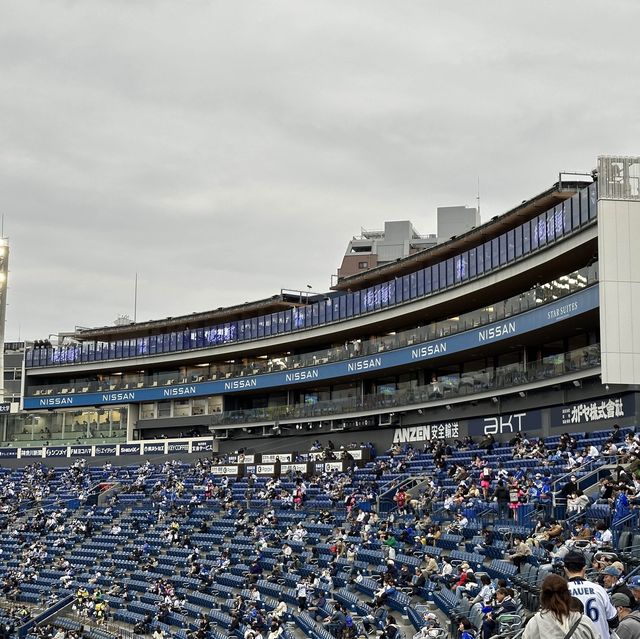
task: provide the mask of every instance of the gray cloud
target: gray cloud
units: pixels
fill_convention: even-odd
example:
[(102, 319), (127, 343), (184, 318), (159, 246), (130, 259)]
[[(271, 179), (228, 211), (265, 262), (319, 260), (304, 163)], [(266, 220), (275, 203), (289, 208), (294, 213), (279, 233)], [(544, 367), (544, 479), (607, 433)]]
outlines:
[(548, 187), (563, 169), (591, 170), (599, 153), (640, 153), (637, 30), (640, 8), (634, 0), (603, 3), (592, 0), (530, 3), (492, 0), (449, 3), (360, 1), (190, 2), (5, 0), (0, 8), (0, 202), (12, 248), (7, 338), (35, 338), (76, 325), (102, 325), (132, 310), (134, 272), (140, 272), (139, 319), (163, 317), (266, 297), (285, 287), (327, 289), (349, 238), (363, 228), (381, 227), (385, 219), (411, 219), (423, 233), (434, 232), (436, 206), (474, 202), (477, 177), (481, 178), (485, 219)]

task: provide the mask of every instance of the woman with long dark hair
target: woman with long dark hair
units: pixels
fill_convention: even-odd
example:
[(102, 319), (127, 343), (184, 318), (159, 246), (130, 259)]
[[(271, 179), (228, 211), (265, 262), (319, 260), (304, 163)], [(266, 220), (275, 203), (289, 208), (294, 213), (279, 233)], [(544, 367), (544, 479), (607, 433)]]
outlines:
[(528, 623), (523, 634), (523, 639), (600, 639), (600, 634), (589, 617), (575, 610), (566, 580), (559, 575), (551, 574), (545, 578), (541, 588), (540, 601), (540, 611), (533, 616)]

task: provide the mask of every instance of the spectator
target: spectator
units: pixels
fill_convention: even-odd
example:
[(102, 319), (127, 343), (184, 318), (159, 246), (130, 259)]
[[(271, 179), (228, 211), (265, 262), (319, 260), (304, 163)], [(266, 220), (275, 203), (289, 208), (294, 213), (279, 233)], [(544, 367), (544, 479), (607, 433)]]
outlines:
[(612, 605), (616, 608), (620, 622), (616, 629), (616, 633), (619, 639), (638, 639), (640, 636), (640, 611), (633, 611), (633, 599), (622, 593), (617, 593), (612, 595), (611, 599)]
[(563, 639), (572, 631), (572, 639), (599, 639), (600, 634), (588, 616), (571, 610), (571, 596), (566, 580), (559, 576), (553, 574), (546, 577), (541, 587), (540, 600), (541, 610), (532, 617), (526, 627), (522, 639)]

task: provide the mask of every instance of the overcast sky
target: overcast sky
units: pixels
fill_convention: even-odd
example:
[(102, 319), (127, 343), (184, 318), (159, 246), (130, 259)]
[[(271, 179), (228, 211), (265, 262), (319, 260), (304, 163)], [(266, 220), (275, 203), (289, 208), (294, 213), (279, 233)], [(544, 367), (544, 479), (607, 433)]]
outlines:
[(382, 228), (386, 219), (411, 219), (421, 233), (435, 232), (436, 207), (474, 203), (480, 176), (483, 221), (552, 185), (560, 170), (592, 170), (599, 154), (640, 154), (639, 0), (583, 0), (351, 1), (85, 0), (0, 0), (0, 205), (11, 247), (6, 340), (33, 339), (75, 327), (111, 324), (119, 314), (133, 315), (134, 273), (139, 272), (139, 321), (182, 314), (268, 297), (283, 288), (327, 290), (350, 238), (363, 228)]

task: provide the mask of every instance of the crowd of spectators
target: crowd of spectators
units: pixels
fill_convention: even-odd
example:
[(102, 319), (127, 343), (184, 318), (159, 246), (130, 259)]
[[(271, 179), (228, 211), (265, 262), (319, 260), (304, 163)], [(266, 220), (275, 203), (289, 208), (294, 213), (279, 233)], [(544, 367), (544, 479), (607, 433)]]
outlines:
[[(526, 504), (534, 507), (537, 521), (528, 534), (510, 534), (505, 559), (521, 568), (534, 554), (556, 571), (569, 570), (576, 550), (595, 558), (589, 563), (590, 577), (601, 582), (624, 630), (635, 618), (631, 612), (640, 597), (640, 581), (626, 580), (628, 567), (612, 554), (612, 530), (603, 520), (593, 527), (584, 515), (594, 499), (611, 507), (614, 522), (640, 505), (640, 483), (637, 460), (640, 438), (614, 428), (608, 441), (597, 446), (564, 434), (553, 448), (518, 433), (511, 442), (514, 458), (539, 460), (535, 468), (505, 466), (491, 456), (496, 443), (490, 435), (481, 440), (429, 441), (421, 447), (393, 445), (387, 454), (370, 462), (366, 479), (357, 480), (354, 465), (347, 464), (344, 471), (321, 472), (310, 477), (298, 472), (278, 473), (263, 482), (256, 476), (248, 476), (242, 498), (238, 499), (233, 480), (215, 473), (215, 465), (229, 461), (229, 457), (202, 459), (187, 466), (174, 461), (121, 469), (105, 463), (100, 481), (121, 483), (124, 493), (143, 494), (151, 507), (144, 516), (127, 523), (127, 529), (140, 533), (140, 542), (132, 545), (127, 559), (140, 570), (153, 575), (159, 562), (141, 534), (149, 528), (159, 534), (165, 549), (187, 549), (182, 574), (197, 581), (199, 591), (210, 592), (218, 577), (230, 570), (233, 555), (223, 546), (212, 562), (195, 539), (197, 533), (207, 533), (211, 523), (204, 519), (195, 527), (187, 522), (204, 502), (219, 503), (219, 513), (232, 516), (235, 536), (251, 539), (255, 551), (244, 576), (244, 589), (229, 603), (230, 635), (250, 639), (276, 639), (284, 634), (292, 614), (308, 614), (336, 638), (355, 636), (359, 625), (367, 635), (378, 630), (385, 639), (397, 639), (402, 629), (388, 602), (399, 592), (407, 594), (416, 606), (423, 602), (424, 590), (433, 587), (449, 590), (458, 601), (482, 608), (482, 619), (477, 631), (486, 639), (499, 632), (499, 616), (524, 613), (518, 590), (510, 581), (476, 573), (470, 565), (432, 551), (443, 534), (463, 533), (469, 524), (469, 510), (491, 510), (493, 519), (518, 522), (518, 510)], [(77, 573), (64, 552), (50, 561), (45, 542), (30, 535), (53, 535), (53, 545), (91, 538), (98, 528), (117, 539), (124, 532), (116, 495), (98, 513), (112, 517), (107, 524), (95, 524), (96, 507), (84, 505), (91, 488), (91, 475), (82, 459), (57, 475), (39, 463), (27, 467), (19, 480), (7, 474), (0, 481), (0, 493), (4, 530), (19, 541), (18, 565), (4, 568), (1, 585), (4, 598), (16, 600), (23, 585), (36, 582), (45, 565), (61, 571), (60, 586), (73, 586)], [(108, 601), (112, 595), (127, 603), (134, 597), (123, 580), (127, 573), (114, 564), (90, 568), (88, 584), (74, 589), (74, 611), (89, 624), (102, 622), (110, 616)], [(152, 634), (174, 614), (184, 614), (188, 604), (169, 576), (158, 574), (147, 591), (155, 597), (155, 608), (136, 624), (135, 633)], [(372, 612), (358, 619), (334, 596), (338, 576), (347, 565), (351, 590), (365, 579), (377, 578), (378, 586), (369, 602)], [(320, 566), (318, 549), (311, 545), (311, 561), (318, 565), (317, 572), (303, 574), (303, 560), (294, 548), (308, 545), (310, 524), (329, 524), (332, 530), (324, 539), (332, 555), (327, 565)], [(603, 479), (592, 497), (581, 494), (577, 472), (604, 456), (617, 464), (613, 475)], [(280, 586), (290, 576), (296, 576), (294, 607), (281, 598), (273, 609), (265, 606), (257, 585), (261, 579)], [(434, 468), (419, 493), (408, 491), (399, 483), (415, 458), (431, 454)], [(279, 520), (280, 511), (305, 512), (309, 491), (319, 491), (330, 498), (331, 508), (307, 512), (306, 518), (284, 525)], [(385, 569), (376, 575), (365, 574), (355, 563), (363, 550), (383, 548)], [(46, 509), (37, 504), (48, 494), (55, 476), (57, 486), (77, 496), (82, 512), (62, 502)], [(550, 516), (552, 492), (559, 467), (567, 476), (555, 497), (567, 499), (568, 526)], [(368, 445), (354, 443), (339, 451), (329, 440), (322, 444), (316, 439), (310, 449), (328, 460)], [(481, 556), (500, 538), (496, 528), (488, 525), (473, 550)], [(372, 507), (382, 488), (393, 491), (394, 511), (380, 514)], [(189, 631), (189, 639), (206, 639), (212, 622), (205, 613)], [(459, 620), (458, 633), (472, 637), (474, 631), (466, 617)], [(424, 614), (424, 632), (438, 628), (438, 617)], [(415, 567), (397, 560), (400, 552), (419, 558)], [(460, 451), (471, 451), (471, 463), (452, 462)], [(274, 564), (265, 569), (262, 561), (273, 549), (278, 549)], [(247, 504), (256, 501), (268, 503), (257, 517)], [(42, 637), (58, 636), (59, 630), (39, 628)], [(98, 581), (104, 575), (114, 580), (104, 591)], [(34, 504), (20, 515), (21, 507)]]

